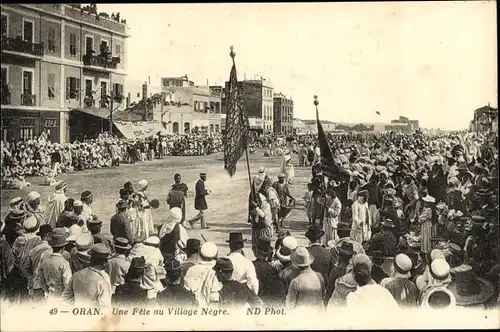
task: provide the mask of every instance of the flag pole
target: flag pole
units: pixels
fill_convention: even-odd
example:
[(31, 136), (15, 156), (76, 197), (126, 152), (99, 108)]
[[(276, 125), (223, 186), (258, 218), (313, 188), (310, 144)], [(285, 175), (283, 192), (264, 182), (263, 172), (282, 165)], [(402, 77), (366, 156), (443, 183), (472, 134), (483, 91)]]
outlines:
[[(326, 215), (327, 211), (326, 196), (326, 192), (328, 184), (327, 183), (325, 187), (325, 191), (323, 194), (324, 199), (323, 212), (323, 217), (320, 222), (321, 229), (322, 227), (323, 229), (323, 225)], [(316, 95), (314, 95), (314, 103), (316, 111), (317, 122), (320, 123), (318, 105), (319, 105), (318, 96)], [(323, 183), (324, 185), (325, 176), (323, 173)], [(320, 165), (322, 161), (320, 156)], [(322, 153), (319, 154), (322, 155)]]
[[(248, 177), (249, 183), (252, 199), (254, 201), (256, 201), (255, 193), (254, 192), (252, 186), (251, 174), (250, 169), (248, 153), (248, 143), (249, 129), (246, 135), (244, 147), (247, 167)], [(233, 66), (235, 66), (235, 59), (236, 54), (232, 45), (230, 48), (231, 52), (230, 53), (233, 63)]]

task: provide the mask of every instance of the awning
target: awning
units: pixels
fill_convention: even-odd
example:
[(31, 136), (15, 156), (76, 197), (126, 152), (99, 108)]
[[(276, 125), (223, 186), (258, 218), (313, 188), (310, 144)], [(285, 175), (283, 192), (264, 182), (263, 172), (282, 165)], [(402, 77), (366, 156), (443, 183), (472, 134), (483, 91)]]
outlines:
[(118, 130), (122, 133), (125, 138), (130, 139), (142, 139), (154, 136), (159, 133), (162, 135), (167, 135), (168, 133), (163, 127), (159, 121), (141, 121), (133, 122), (117, 121), (113, 121)]

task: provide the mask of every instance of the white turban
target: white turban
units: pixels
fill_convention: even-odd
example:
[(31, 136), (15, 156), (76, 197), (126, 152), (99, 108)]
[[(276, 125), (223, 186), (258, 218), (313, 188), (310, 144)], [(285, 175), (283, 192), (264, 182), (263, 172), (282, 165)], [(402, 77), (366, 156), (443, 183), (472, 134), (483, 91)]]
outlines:
[(170, 209), (169, 213), (168, 213), (166, 221), (165, 221), (160, 230), (158, 237), (161, 239), (164, 235), (169, 234), (170, 234), (176, 225), (177, 224), (181, 222), (182, 218), (182, 210), (177, 207), (173, 207), (175, 208)]

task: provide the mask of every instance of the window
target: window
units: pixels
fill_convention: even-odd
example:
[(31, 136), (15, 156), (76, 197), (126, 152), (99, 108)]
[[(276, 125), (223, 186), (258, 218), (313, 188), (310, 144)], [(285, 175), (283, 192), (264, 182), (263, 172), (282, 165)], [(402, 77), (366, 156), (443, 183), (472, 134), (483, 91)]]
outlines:
[(33, 91), (33, 72), (29, 71), (23, 71), (23, 94), (31, 95)]
[(9, 17), (5, 14), (2, 13), (1, 16), (1, 28), (2, 36), (8, 36), (9, 21)]
[(73, 77), (67, 77), (66, 80), (66, 98), (67, 100), (74, 99), (79, 99), (80, 83), (80, 79)]
[(117, 56), (120, 56), (121, 54), (121, 45), (117, 44), (115, 46), (115, 52)]
[(107, 82), (103, 81), (101, 81), (101, 86), (100, 90), (101, 94), (100, 99), (101, 104), (100, 107), (103, 108), (107, 108), (108, 104), (107, 103)]
[(51, 100), (55, 99), (55, 74), (48, 74), (47, 78), (48, 96), (49, 100)]
[(8, 84), (8, 71), (7, 67), (1, 67), (1, 84), (2, 88)]
[(56, 50), (56, 41), (55, 43), (56, 37), (55, 28), (53, 27), (49, 27), (48, 34), (48, 51), (54, 53)]
[(34, 26), (33, 22), (23, 19), (23, 40), (26, 41), (33, 42)]
[(213, 132), (214, 130), (214, 125), (212, 124), (210, 124), (210, 132)]
[(103, 39), (101, 39), (100, 47), (99, 49), (101, 54), (103, 54), (109, 52), (109, 48), (108, 41)]
[(178, 133), (179, 131), (179, 123), (177, 122), (173, 122), (172, 127), (173, 134), (174, 133)]
[(94, 50), (94, 41), (93, 37), (89, 36), (86, 36), (86, 53), (87, 55), (91, 54)]
[(92, 79), (86, 79), (85, 82), (85, 95), (88, 96), (92, 96), (93, 94), (93, 83)]
[(70, 33), (70, 56), (75, 57), (76, 57), (77, 53), (77, 37), (75, 33)]
[(113, 95), (115, 96), (119, 94), (123, 95), (123, 85), (121, 84), (116, 83), (114, 84), (113, 85)]
[(34, 138), (35, 120), (32, 118), (21, 118), (20, 121), (20, 139), (23, 140), (30, 140)]

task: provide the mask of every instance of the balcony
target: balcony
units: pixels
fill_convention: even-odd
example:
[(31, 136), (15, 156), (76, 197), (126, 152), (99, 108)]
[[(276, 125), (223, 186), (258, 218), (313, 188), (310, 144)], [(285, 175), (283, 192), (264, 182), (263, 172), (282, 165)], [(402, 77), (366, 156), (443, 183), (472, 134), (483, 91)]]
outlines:
[(11, 93), (8, 91), (4, 91), (2, 87), (1, 98), (1, 105), (10, 105), (11, 103)]
[(36, 95), (30, 94), (22, 94), (21, 97), (21, 105), (24, 106), (36, 106)]
[(2, 51), (7, 53), (11, 52), (29, 55), (31, 57), (39, 58), (43, 57), (44, 53), (44, 47), (43, 43), (35, 43), (27, 41), (23, 41), (20, 36), (14, 38), (10, 37), (2, 36)]
[(118, 57), (113, 57), (102, 55), (87, 54), (83, 56), (83, 62), (84, 66), (95, 68), (101, 68), (105, 70), (105, 71), (109, 71), (116, 70), (117, 66), (120, 62), (120, 58)]

